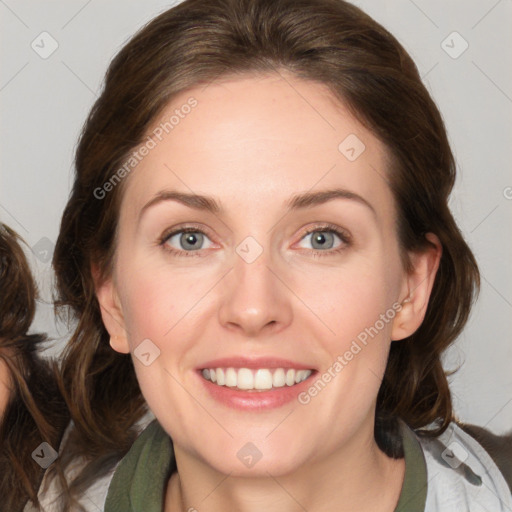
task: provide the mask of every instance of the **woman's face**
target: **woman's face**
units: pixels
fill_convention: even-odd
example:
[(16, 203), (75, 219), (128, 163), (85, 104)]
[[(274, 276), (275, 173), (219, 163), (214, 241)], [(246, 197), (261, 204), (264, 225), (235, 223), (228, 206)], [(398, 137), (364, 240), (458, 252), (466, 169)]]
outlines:
[[(415, 284), (402, 268), (395, 225), (396, 211), (387, 179), (386, 148), (343, 107), (334, 101), (325, 87), (287, 74), (238, 77), (187, 91), (175, 98), (152, 128), (154, 142), (127, 179), (121, 207), (114, 274), (97, 289), (104, 321), (112, 337), (112, 347), (121, 352), (131, 352), (142, 392), (156, 417), (175, 442), (175, 449), (225, 473), (275, 475), (328, 457), (336, 450), (372, 441), (376, 397), (386, 365), (391, 340), (405, 337), (422, 322), (410, 303), (400, 306)], [(158, 125), (172, 119), (166, 130)]]

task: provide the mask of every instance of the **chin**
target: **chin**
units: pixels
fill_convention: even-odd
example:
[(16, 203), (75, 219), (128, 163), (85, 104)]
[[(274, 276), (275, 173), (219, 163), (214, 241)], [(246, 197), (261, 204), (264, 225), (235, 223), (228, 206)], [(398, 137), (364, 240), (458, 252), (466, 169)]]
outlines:
[(268, 479), (269, 474), (275, 477), (281, 477), (289, 474), (293, 474), (302, 464), (295, 460), (286, 459), (284, 455), (281, 458), (274, 455), (270, 458), (263, 457), (254, 463), (242, 462), (238, 460), (232, 462), (228, 461), (219, 465), (217, 460), (211, 466), (220, 473), (239, 478), (263, 478)]
[(300, 467), (307, 462), (304, 458), (304, 449), (300, 450), (284, 444), (262, 443), (247, 441), (235, 441), (231, 438), (229, 443), (221, 448), (217, 445), (216, 449), (204, 451), (204, 447), (197, 453), (203, 462), (221, 473), (236, 477), (268, 478), (269, 474), (273, 476), (281, 476), (295, 472)]

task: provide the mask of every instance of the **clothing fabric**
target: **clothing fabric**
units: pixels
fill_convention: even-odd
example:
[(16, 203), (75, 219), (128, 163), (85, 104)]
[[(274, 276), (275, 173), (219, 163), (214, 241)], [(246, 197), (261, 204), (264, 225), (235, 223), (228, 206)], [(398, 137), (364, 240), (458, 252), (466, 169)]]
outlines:
[(451, 423), (447, 430), (440, 436), (436, 438), (423, 439), (421, 443), (428, 470), (428, 491), (425, 512), (445, 511), (496, 512), (512, 511), (512, 496), (509, 485), (494, 461), (485, 449), (475, 439), (465, 432), (456, 423)]
[(108, 491), (104, 511), (114, 512), (162, 512), (167, 483), (172, 473), (177, 470), (172, 441), (155, 419), (145, 430), (136, 441), (115, 472)]
[[(85, 512), (103, 512), (107, 493), (113, 476), (118, 466), (121, 461), (119, 461), (113, 469), (104, 476), (98, 479), (88, 488), (86, 493), (80, 498), (79, 503)], [(50, 481), (44, 477), (38, 492), (38, 497), (40, 504), (40, 508), (36, 508), (30, 500), (23, 509), (23, 512), (60, 512), (61, 508), (59, 505), (61, 501), (62, 491), (59, 483), (54, 479)], [(66, 477), (68, 482), (72, 481), (75, 476), (80, 472), (85, 462), (82, 458), (78, 458), (67, 468)], [(154, 421), (155, 417), (151, 411), (148, 411), (134, 427), (139, 434), (145, 431), (149, 424)], [(59, 450), (63, 449), (73, 426), (73, 422), (70, 422), (64, 433)]]
[[(401, 431), (406, 469), (401, 492), (395, 512), (503, 512), (512, 510), (512, 496), (506, 481), (493, 460), (480, 444), (454, 423), (440, 436), (433, 438), (421, 437), (401, 421)], [(112, 478), (106, 499), (104, 512), (162, 512), (168, 479), (176, 469), (172, 440), (155, 419), (144, 431), (118, 466)]]

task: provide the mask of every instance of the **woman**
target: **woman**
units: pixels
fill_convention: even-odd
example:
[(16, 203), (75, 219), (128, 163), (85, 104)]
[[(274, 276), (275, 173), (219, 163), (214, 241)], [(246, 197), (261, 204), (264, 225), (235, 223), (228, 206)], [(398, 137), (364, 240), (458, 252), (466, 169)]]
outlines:
[(512, 505), (505, 478), (484, 449), (456, 425), (441, 355), (465, 326), (479, 281), (478, 267), (447, 206), (455, 178), (455, 166), (442, 120), (410, 57), (391, 34), (354, 6), (339, 0), (187, 0), (152, 20), (119, 52), (108, 69), (104, 88), (87, 121), (77, 148), (75, 184), (64, 213), (54, 261), (61, 304), (73, 307), (79, 324), (63, 359), (63, 381), (82, 445), (123, 452), (130, 443), (123, 435), (143, 415), (145, 401), (158, 420), (148, 426), (116, 468), (106, 494), (105, 511), (245, 510), (463, 510), (464, 502), (498, 511)]
[(36, 309), (36, 290), (28, 264), (20, 244), (21, 240), (16, 233), (7, 226), (0, 223), (0, 476), (0, 510), (12, 512), (21, 511), (27, 504), (39, 511), (37, 490), (46, 469), (51, 466), (57, 476), (56, 449), (69, 418), (62, 397), (59, 393), (51, 363), (45, 361), (37, 354), (46, 338), (40, 334), (28, 334)]

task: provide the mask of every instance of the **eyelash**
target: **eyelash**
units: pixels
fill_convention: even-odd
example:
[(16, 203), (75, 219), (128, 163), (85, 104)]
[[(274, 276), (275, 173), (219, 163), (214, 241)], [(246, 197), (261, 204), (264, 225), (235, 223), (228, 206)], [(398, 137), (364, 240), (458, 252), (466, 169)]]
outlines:
[[(318, 257), (331, 256), (342, 252), (351, 245), (351, 237), (348, 232), (345, 231), (334, 225), (328, 223), (308, 229), (303, 235), (300, 240), (312, 233), (319, 232), (325, 233), (323, 232), (333, 233), (338, 236), (342, 243), (338, 248), (324, 251), (312, 249), (313, 250), (308, 250), (313, 253), (313, 257)], [(158, 245), (163, 247), (161, 248), (171, 254), (180, 257), (203, 257), (204, 255), (200, 254), (201, 250), (191, 251), (183, 251), (177, 250), (166, 245), (167, 241), (173, 236), (180, 233), (200, 233), (208, 237), (208, 234), (200, 228), (192, 226), (179, 228), (164, 234), (158, 241)]]

